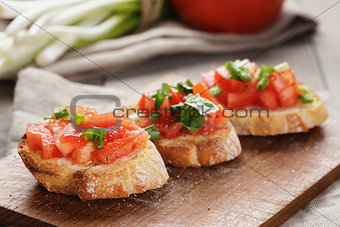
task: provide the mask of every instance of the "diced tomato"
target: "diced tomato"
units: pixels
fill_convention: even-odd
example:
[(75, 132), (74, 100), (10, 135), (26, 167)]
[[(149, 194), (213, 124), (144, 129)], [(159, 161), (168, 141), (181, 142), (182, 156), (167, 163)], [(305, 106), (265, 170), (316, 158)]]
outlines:
[(178, 94), (179, 93), (174, 92), (171, 88), (169, 92), (172, 94), (172, 100), (170, 102), (171, 105), (174, 105), (184, 101)]
[(204, 83), (209, 87), (214, 86), (215, 82), (215, 71), (208, 71), (210, 72), (202, 73), (201, 72), (201, 76)]
[(258, 67), (256, 63), (254, 62), (252, 62), (251, 65), (252, 66), (250, 70), (249, 70), (252, 76), (254, 76), (258, 70)]
[(149, 140), (150, 136), (145, 130), (141, 129), (138, 130), (130, 132), (127, 133), (127, 136), (133, 140), (133, 144), (132, 149), (139, 148), (143, 148), (148, 140)]
[(105, 128), (114, 127), (116, 123), (116, 118), (114, 117), (112, 112), (108, 112), (108, 113), (99, 114), (91, 115), (85, 115), (85, 116), (81, 124), (80, 123), (80, 127), (87, 128), (100, 127)]
[(148, 110), (150, 110), (154, 109), (155, 105), (155, 98), (146, 98), (144, 104), (144, 108)]
[(259, 91), (256, 88), (256, 86), (255, 81), (252, 81), (248, 82), (244, 82), (240, 90), (240, 91), (228, 94), (228, 108), (230, 108), (232, 109), (246, 106), (250, 105), (257, 99), (259, 95)]
[(139, 130), (140, 128), (132, 119), (128, 118), (123, 118), (121, 122), (121, 127), (122, 127), (130, 131)]
[(149, 126), (153, 124), (153, 121), (152, 123), (148, 116), (141, 116), (139, 124), (140, 127), (144, 128)]
[(132, 152), (133, 143), (132, 138), (128, 137), (127, 137), (122, 138), (122, 139), (108, 143), (101, 149), (96, 149), (93, 154), (94, 154), (95, 159), (104, 164), (108, 164), (113, 162), (116, 160), (129, 154)]
[(120, 129), (109, 131), (107, 133), (106, 138), (104, 142), (104, 145), (110, 142), (118, 140), (124, 137), (125, 137), (128, 132), (128, 130), (122, 127), (118, 128)]
[(28, 124), (26, 131), (26, 137), (28, 146), (31, 150), (38, 151), (42, 152), (42, 155), (43, 159), (48, 159), (62, 157), (61, 153), (60, 152), (56, 146), (55, 143), (52, 133), (46, 128), (42, 125), (38, 124)]
[(214, 123), (215, 121), (215, 128), (223, 128), (227, 125), (225, 123), (229, 121), (229, 118), (228, 118), (224, 116), (223, 115), (222, 110), (223, 112), (223, 107), (221, 106), (219, 106), (219, 112), (218, 110), (215, 114)]
[(138, 103), (138, 107), (140, 108), (144, 108), (145, 104), (146, 96), (143, 92), (143, 94), (141, 98)]
[(274, 110), (280, 107), (280, 103), (277, 96), (275, 92), (270, 89), (267, 89), (267, 87), (264, 91), (260, 92), (259, 96), (259, 100), (260, 100), (262, 105), (267, 108), (273, 110)]
[(221, 86), (223, 90), (224, 90), (228, 92), (237, 92), (240, 88), (242, 84), (240, 81), (232, 79), (228, 79), (229, 74), (230, 74), (228, 70), (223, 66), (219, 66), (215, 71), (215, 83)]
[(271, 85), (274, 91), (278, 94), (284, 89), (285, 89), (287, 85), (286, 84), (282, 77), (277, 73), (272, 73), (269, 79)]
[(294, 105), (298, 102), (298, 100), (297, 96), (298, 96), (295, 85), (291, 85), (283, 89), (279, 94), (279, 99), (283, 107), (290, 107)]
[(221, 104), (226, 107), (228, 106), (228, 92), (226, 90), (222, 90), (222, 93), (221, 94), (216, 96), (215, 99)]
[(93, 143), (87, 143), (87, 145), (74, 151), (71, 155), (71, 159), (72, 163), (77, 164), (84, 164), (90, 162), (93, 158), (93, 152), (95, 151), (95, 147), (94, 147)]
[(76, 150), (83, 148), (89, 142), (84, 138), (79, 136), (82, 134), (72, 129), (70, 125), (66, 126), (63, 130), (59, 132), (54, 136), (55, 138), (56, 145), (60, 151), (63, 155), (65, 157), (67, 156)]
[(158, 124), (155, 126), (159, 129), (161, 136), (169, 139), (177, 137), (183, 134), (181, 131), (182, 128), (184, 127), (182, 123), (178, 122), (175, 123), (171, 122), (163, 122)]
[(164, 119), (170, 116), (171, 116), (170, 106), (170, 102), (168, 97), (165, 97), (159, 109), (161, 113), (161, 119)]
[(194, 95), (195, 94), (200, 94), (200, 96), (207, 99), (212, 102), (216, 104), (216, 102), (212, 96), (210, 95), (208, 87), (207, 87), (202, 83), (204, 82), (200, 82), (198, 83), (192, 87)]
[(54, 134), (58, 133), (61, 130), (67, 125), (71, 122), (69, 121), (63, 120), (59, 119), (59, 120), (54, 119), (50, 119), (47, 125), (46, 124), (46, 128), (53, 134)]
[[(86, 112), (85, 113), (86, 115), (95, 114), (97, 113), (95, 108), (85, 107), (78, 105), (74, 106), (76, 107), (76, 113)], [(66, 108), (70, 113), (70, 106), (66, 106)]]
[(283, 72), (279, 73), (280, 75), (283, 79), (287, 85), (292, 85), (296, 83), (296, 78), (295, 80), (294, 72), (290, 69), (288, 70), (287, 70)]

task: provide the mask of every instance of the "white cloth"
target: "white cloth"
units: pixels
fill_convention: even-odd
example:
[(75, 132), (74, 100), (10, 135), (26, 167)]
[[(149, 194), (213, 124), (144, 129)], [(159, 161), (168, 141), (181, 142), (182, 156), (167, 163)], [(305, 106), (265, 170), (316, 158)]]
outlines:
[(206, 53), (229, 52), (242, 51), (252, 49), (258, 49), (270, 47), (291, 39), (302, 34), (313, 31), (316, 27), (316, 22), (312, 20), (301, 12), (297, 10), (297, 6), (292, 6), (292, 2), (288, 1), (278, 19), (268, 28), (256, 34), (243, 35), (227, 33), (223, 34), (205, 32), (193, 29), (173, 20), (164, 21), (145, 31), (115, 39), (110, 39), (102, 41), (76, 51), (71, 51), (56, 63), (49, 65), (46, 69), (73, 80), (77, 80), (100, 74), (115, 73), (136, 63), (159, 55), (195, 52)]

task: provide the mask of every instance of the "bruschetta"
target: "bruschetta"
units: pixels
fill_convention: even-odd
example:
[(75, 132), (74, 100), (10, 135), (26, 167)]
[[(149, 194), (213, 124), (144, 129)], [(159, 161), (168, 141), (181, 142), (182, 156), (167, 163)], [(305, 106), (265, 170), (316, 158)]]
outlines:
[(165, 163), (178, 167), (193, 167), (210, 166), (231, 160), (240, 155), (241, 151), (241, 145), (235, 130), (229, 120), (221, 117), (221, 106), (217, 105), (208, 92), (200, 96), (199, 93), (202, 89), (201, 84), (194, 85), (188, 80), (184, 83), (178, 83), (176, 87), (163, 83), (160, 89), (147, 95), (145, 93), (141, 98), (137, 106), (130, 109), (138, 109), (139, 113), (136, 120), (140, 126), (150, 133), (152, 141), (156, 146), (162, 157)]
[[(51, 117), (40, 122), (28, 124), (26, 133), (18, 145), (18, 152), (27, 168), (37, 180), (41, 184), (49, 191), (69, 195), (78, 195), (82, 200), (106, 199), (127, 197), (134, 193), (142, 193), (148, 190), (158, 188), (165, 184), (169, 177), (163, 161), (155, 146), (149, 139), (149, 134), (132, 120), (128, 118), (121, 118), (120, 124), (113, 116), (112, 112), (108, 113), (98, 114), (95, 109), (77, 106), (75, 117), (71, 117), (69, 108), (59, 107), (55, 109)], [(80, 127), (75, 129), (75, 125)]]
[(246, 59), (244, 60), (228, 61), (224, 65), (206, 73), (202, 73), (202, 78), (203, 82), (207, 87), (205, 91), (211, 94), (225, 108), (224, 117), (229, 117), (236, 129), (238, 135), (246, 135), (265, 136), (292, 133), (305, 132), (316, 126), (321, 124), (328, 118), (328, 113), (324, 103), (315, 93), (306, 86), (296, 80), (294, 72), (286, 62), (280, 64), (275, 66), (265, 65), (259, 67), (254, 63)]

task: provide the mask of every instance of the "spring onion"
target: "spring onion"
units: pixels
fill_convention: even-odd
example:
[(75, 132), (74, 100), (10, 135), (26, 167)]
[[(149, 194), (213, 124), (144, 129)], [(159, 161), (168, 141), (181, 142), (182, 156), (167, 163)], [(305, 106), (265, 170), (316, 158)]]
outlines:
[(95, 128), (97, 127), (91, 129), (87, 129), (83, 134), (82, 132), (81, 137), (83, 137), (87, 140), (93, 142), (94, 146), (98, 149), (100, 149), (104, 148), (104, 147), (103, 143), (106, 138), (107, 133), (105, 129), (101, 128)]
[(221, 94), (222, 93), (222, 89), (221, 87), (217, 85), (218, 86), (214, 86), (209, 89), (209, 92), (212, 97), (215, 97)]
[(241, 65), (236, 65), (234, 62), (230, 61), (229, 61), (225, 63), (225, 66), (227, 70), (228, 70), (230, 74), (229, 78), (241, 81), (250, 81), (252, 78), (250, 73), (247, 67), (245, 67)]
[(76, 125), (80, 125), (82, 122), (84, 118), (86, 113), (84, 112), (79, 112), (81, 113), (76, 113), (76, 115), (74, 119), (75, 120), (73, 120)]
[[(59, 59), (72, 48), (77, 48), (92, 44), (101, 40), (117, 37), (133, 31), (139, 26), (142, 16), (149, 15), (142, 12), (142, 5), (141, 0), (52, 0), (47, 2), (42, 0), (32, 1), (19, 1), (5, 0), (0, 3), (0, 18), (13, 19), (8, 25), (4, 31), (0, 33), (0, 79), (9, 78), (13, 78), (18, 70), (34, 62), (39, 66), (46, 66), (51, 64)], [(162, 11), (164, 1), (159, 1), (147, 0), (152, 8), (157, 11), (154, 18), (158, 19)]]
[(310, 104), (314, 102), (313, 96), (310, 93), (310, 91), (308, 87), (304, 85), (298, 85), (298, 89), (304, 94), (299, 94), (298, 97), (300, 101), (304, 104)]
[(290, 69), (290, 67), (288, 63), (286, 62), (284, 62), (275, 66), (274, 67), (275, 71), (280, 72), (278, 73), (283, 72)]
[(57, 119), (64, 118), (64, 119), (69, 117), (70, 116), (70, 112), (64, 107), (56, 107), (53, 111), (53, 116)]

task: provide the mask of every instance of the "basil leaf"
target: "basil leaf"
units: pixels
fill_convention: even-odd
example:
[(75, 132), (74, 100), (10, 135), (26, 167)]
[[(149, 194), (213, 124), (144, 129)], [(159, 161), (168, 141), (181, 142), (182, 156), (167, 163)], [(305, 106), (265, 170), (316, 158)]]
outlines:
[(176, 115), (180, 113), (181, 113), (182, 108), (184, 104), (182, 102), (180, 103), (175, 105), (171, 105), (170, 107), (171, 115)]
[(80, 112), (82, 113), (76, 113), (76, 115), (73, 121), (76, 125), (80, 125), (82, 122), (86, 113), (84, 112)]
[(149, 133), (150, 137), (150, 140), (160, 139), (160, 132), (156, 127), (155, 125), (151, 125), (147, 127), (146, 126), (145, 131)]
[(160, 119), (160, 113), (156, 111), (157, 112), (151, 112), (149, 116), (149, 119), (153, 122), (159, 119)]
[(194, 92), (193, 91), (192, 87), (186, 84), (187, 83), (180, 82), (179, 84), (178, 82), (176, 89), (181, 92), (185, 94), (189, 94)]
[(56, 107), (53, 111), (53, 116), (57, 119), (69, 117), (70, 115), (69, 111), (64, 107)]
[(193, 83), (188, 79), (189, 80), (186, 80), (185, 84), (191, 87), (193, 87)]
[(155, 106), (155, 110), (158, 110), (160, 107), (165, 98), (164, 94), (160, 93), (162, 92), (158, 92), (156, 93)]
[(194, 95), (192, 94), (190, 94), (185, 97), (186, 101), (185, 101), (184, 105), (188, 105), (194, 108), (202, 115), (206, 115), (218, 111), (219, 109), (216, 105), (207, 99), (203, 98), (198, 94)]
[(217, 85), (218, 86), (214, 86), (209, 89), (209, 92), (212, 97), (215, 97), (221, 94), (222, 93), (222, 89), (221, 87)]
[(196, 131), (202, 127), (204, 123), (205, 117), (205, 116), (200, 114), (198, 110), (196, 108), (186, 104), (183, 107), (180, 117), (180, 120), (183, 125), (191, 132)]
[(95, 127), (91, 129), (87, 129), (83, 134), (82, 132), (81, 137), (83, 137), (87, 140), (93, 142), (94, 146), (98, 149), (100, 149), (104, 148), (103, 142), (105, 141), (107, 133), (105, 129), (101, 128), (97, 128)]

